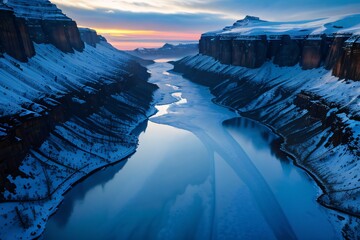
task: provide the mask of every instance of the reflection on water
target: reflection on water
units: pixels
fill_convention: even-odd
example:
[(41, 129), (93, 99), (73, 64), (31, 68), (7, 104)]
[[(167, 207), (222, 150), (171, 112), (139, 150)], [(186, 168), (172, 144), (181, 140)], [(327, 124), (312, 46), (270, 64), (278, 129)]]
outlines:
[(163, 63), (167, 62), (174, 61), (178, 60), (178, 58), (162, 58), (160, 59), (155, 59), (154, 61), (157, 63)]
[[(208, 186), (207, 181), (209, 173), (208, 154), (201, 142), (191, 133), (168, 126), (156, 124), (150, 122), (146, 132), (141, 135), (139, 149), (127, 162), (115, 167), (108, 168), (95, 174), (74, 187), (66, 196), (64, 202), (55, 215), (51, 217), (43, 236), (46, 239), (153, 239), (162, 238), (166, 239), (173, 234), (177, 234), (177, 239), (186, 239), (192, 233), (197, 231), (198, 224), (209, 209), (202, 206), (204, 199), (208, 199), (212, 192), (207, 190)], [(190, 206), (194, 211), (186, 212)]]
[(65, 228), (68, 223), (70, 218), (74, 211), (74, 209), (77, 205), (77, 203), (83, 202), (88, 192), (95, 188), (99, 186), (103, 188), (106, 184), (106, 183), (111, 181), (114, 177), (123, 167), (126, 164), (127, 160), (126, 160), (109, 167), (105, 170), (101, 170), (95, 173), (89, 178), (82, 182), (76, 185), (74, 192), (73, 190), (66, 194), (66, 197), (61, 205), (61, 211), (56, 212), (56, 216), (54, 219), (59, 228)]
[[(88, 192), (100, 186), (103, 188), (106, 184), (108, 182), (112, 181), (115, 176), (126, 164), (128, 159), (122, 161), (97, 172), (91, 175), (91, 177), (87, 178), (83, 181), (77, 184), (75, 188), (76, 190), (72, 190), (67, 193), (65, 198), (61, 205), (61, 211), (56, 212), (56, 217), (53, 218), (58, 226), (61, 228), (65, 228), (72, 214), (77, 203), (83, 202)], [(148, 124), (147, 120), (141, 123), (135, 128), (133, 129), (132, 134), (139, 135), (146, 130)]]
[[(171, 84), (166, 83), (162, 88), (167, 90), (169, 95), (175, 97), (179, 102), (168, 105), (157, 106), (159, 113), (149, 122), (145, 133), (141, 133), (139, 149), (128, 161), (99, 172), (77, 185), (67, 195), (60, 209), (50, 220), (44, 235), (44, 239), (277, 239), (297, 238), (302, 239), (332, 239), (336, 236), (328, 217), (328, 211), (316, 203), (316, 194), (319, 189), (303, 171), (295, 167), (284, 153), (280, 151), (281, 139), (269, 129), (252, 120), (241, 118), (233, 118), (233, 113), (227, 115), (229, 111), (213, 104), (208, 90), (172, 74), (165, 74)], [(169, 68), (166, 64), (152, 66), (151, 71), (154, 77), (161, 78)], [(145, 123), (134, 131), (141, 131), (147, 125)], [(170, 86), (178, 86), (176, 90)]]
[(230, 119), (223, 122), (223, 126), (229, 130), (233, 132), (237, 132), (243, 135), (247, 136), (247, 138), (258, 151), (265, 148), (270, 148), (271, 154), (281, 161), (282, 163), (287, 164), (291, 162), (286, 153), (281, 150), (281, 144), (283, 143), (283, 139), (275, 134), (268, 128), (250, 119), (241, 117)]
[(314, 193), (319, 188), (315, 186), (314, 182), (305, 172), (298, 168), (294, 167), (288, 156), (280, 150), (282, 139), (277, 136), (268, 128), (255, 121), (245, 118), (238, 117), (226, 121), (222, 124), (250, 157), (252, 161), (259, 170), (266, 181), (271, 188), (296, 234), (298, 239), (334, 239), (335, 237), (333, 228), (326, 215), (327, 210), (316, 203), (316, 197)]

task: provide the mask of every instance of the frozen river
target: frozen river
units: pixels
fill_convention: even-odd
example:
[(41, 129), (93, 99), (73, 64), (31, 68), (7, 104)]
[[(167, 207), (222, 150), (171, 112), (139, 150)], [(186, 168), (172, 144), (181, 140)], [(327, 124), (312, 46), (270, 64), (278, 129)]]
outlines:
[(67, 194), (63, 203), (55, 215), (51, 217), (43, 237), (47, 239), (335, 239), (339, 237), (333, 227), (331, 213), (316, 202), (316, 197), (320, 194), (320, 190), (305, 172), (295, 167), (287, 157), (279, 151), (280, 139), (267, 128), (253, 121), (239, 117), (234, 112), (214, 104), (208, 88), (193, 83), (185, 79), (180, 75), (170, 72), (172, 65), (164, 62), (158, 62), (148, 67), (152, 74), (150, 81), (159, 85), (158, 98), (158, 113), (150, 119), (144, 132), (140, 135), (140, 142), (137, 152), (128, 160), (96, 173), (76, 186)]

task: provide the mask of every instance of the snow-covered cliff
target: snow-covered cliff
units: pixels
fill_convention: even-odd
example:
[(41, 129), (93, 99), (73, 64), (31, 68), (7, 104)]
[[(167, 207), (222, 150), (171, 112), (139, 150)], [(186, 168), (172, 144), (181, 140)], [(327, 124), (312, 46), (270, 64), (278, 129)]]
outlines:
[[(360, 196), (360, 177), (359, 173), (360, 145), (360, 82), (334, 76), (334, 70), (325, 67), (306, 69), (300, 61), (294, 62), (289, 66), (275, 61), (276, 57), (282, 58), (284, 62), (289, 60), (300, 35), (288, 35), (286, 43), (282, 42), (277, 50), (271, 49), (272, 43), (268, 35), (263, 37), (246, 33), (278, 33), (282, 37), (283, 32), (291, 26), (292, 32), (296, 29), (305, 30), (305, 26), (293, 27), (298, 25), (290, 24), (283, 26), (271, 24), (255, 18), (249, 18), (219, 32), (204, 33), (201, 42), (209, 35), (214, 36), (220, 34), (220, 38), (212, 38), (209, 45), (200, 42), (202, 54), (185, 58), (175, 63), (175, 70), (184, 73), (189, 79), (206, 85), (210, 87), (217, 103), (232, 108), (244, 116), (257, 120), (269, 126), (284, 138), (283, 150), (295, 157), (297, 165), (305, 169), (322, 187), (323, 193), (319, 198), (319, 202), (326, 206), (348, 214), (349, 218), (343, 221), (344, 237), (351, 239), (359, 238)], [(340, 25), (344, 27), (342, 34), (348, 38), (357, 31), (360, 23), (359, 15), (352, 17), (343, 18), (345, 22), (338, 21), (333, 24), (323, 24), (333, 31), (339, 31)], [(216, 46), (215, 41), (225, 41), (226, 37), (221, 34), (233, 32), (237, 34), (244, 33), (244, 37), (238, 35), (237, 39), (246, 39), (246, 44), (237, 45), (233, 42), (229, 45), (220, 45), (220, 50)], [(343, 61), (343, 45), (344, 41), (337, 39), (328, 47), (328, 54)], [(352, 55), (345, 63), (355, 71), (359, 71), (360, 65)], [(310, 20), (307, 24), (313, 25), (311, 33), (317, 33), (322, 28), (313, 24)], [(267, 52), (263, 57), (261, 64), (255, 64), (263, 51)], [(230, 61), (223, 61), (229, 56), (240, 63), (235, 65)], [(302, 42), (302, 52), (308, 52), (305, 48), (307, 42)], [(349, 19), (355, 19), (351, 27), (347, 25)], [(276, 55), (266, 55), (273, 50)], [(322, 65), (326, 59), (321, 55)], [(235, 46), (240, 47), (233, 52)], [(230, 52), (223, 52), (224, 48)], [(354, 55), (360, 52), (353, 51)], [(298, 57), (303, 60), (303, 56)]]
[(63, 15), (59, 9), (48, 1), (10, 1), (0, 5), (0, 180), (0, 239), (29, 239), (38, 237), (43, 231), (48, 218), (62, 201), (64, 193), (77, 181), (98, 169), (121, 160), (134, 152), (137, 146), (138, 127), (151, 113), (152, 94), (156, 86), (146, 82), (149, 75), (146, 69), (139, 64), (137, 58), (114, 48), (94, 31), (87, 29), (83, 31), (83, 42), (75, 22)]
[(22, 18), (28, 19), (47, 20), (54, 20), (69, 21), (73, 21), (62, 12), (56, 5), (47, 0), (7, 0), (6, 5), (12, 8), (16, 14), (17, 17)]
[(323, 67), (327, 69), (332, 69), (334, 75), (341, 78), (356, 80), (360, 80), (360, 71), (358, 66), (360, 63), (360, 13), (355, 15), (337, 16), (326, 18), (313, 20), (293, 22), (271, 22), (260, 20), (259, 18), (247, 16), (245, 19), (237, 21), (233, 26), (225, 27), (224, 29), (203, 34), (200, 40), (200, 53), (213, 57), (223, 63), (252, 68), (257, 68), (263, 65), (266, 61), (271, 60), (276, 64), (280, 66), (294, 66), (299, 63), (304, 70), (309, 69)]
[[(62, 51), (65, 52), (82, 51), (84, 48), (84, 44), (81, 38), (76, 22), (68, 17), (58, 8), (48, 0), (38, 0), (34, 1), (20, 0), (9, 0), (1, 5), (6, 7), (8, 11), (13, 11), (16, 22), (20, 22), (22, 26), (17, 26), (11, 27), (13, 30), (21, 33), (22, 39), (28, 38), (37, 43), (47, 43), (52, 44)], [(32, 44), (25, 40), (23, 44), (26, 49), (33, 48)], [(19, 60), (26, 61), (26, 57), (32, 57), (34, 54), (27, 54), (28, 56), (15, 57)], [(6, 24), (0, 22), (0, 26), (3, 26), (3, 30), (9, 28)], [(7, 11), (0, 8), (1, 13)], [(13, 51), (8, 50), (7, 53), (11, 54)]]

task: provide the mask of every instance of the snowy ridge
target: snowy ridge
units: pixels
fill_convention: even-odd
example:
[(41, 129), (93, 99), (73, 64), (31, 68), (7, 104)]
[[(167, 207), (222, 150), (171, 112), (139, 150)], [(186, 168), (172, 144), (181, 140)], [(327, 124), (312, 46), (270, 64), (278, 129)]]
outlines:
[(64, 54), (52, 45), (39, 44), (35, 44), (37, 55), (30, 59), (28, 63), (22, 63), (6, 55), (5, 58), (0, 59), (0, 116), (7, 116), (17, 114), (25, 114), (41, 112), (42, 106), (33, 102), (38, 99), (42, 99), (47, 97), (58, 98), (74, 90), (81, 90), (88, 84), (120, 71), (121, 71), (121, 66), (125, 66), (130, 59), (128, 55), (117, 50), (109, 44), (105, 42), (101, 42), (96, 49), (88, 45), (82, 53), (77, 52), (70, 54)]
[(6, 5), (10, 7), (14, 10), (16, 16), (27, 19), (48, 20), (60, 20), (71, 21), (71, 19), (64, 14), (62, 12), (55, 4), (53, 4), (48, 0), (8, 0)]
[(349, 33), (360, 34), (360, 14), (355, 14), (353, 15), (344, 15), (305, 21), (287, 22), (275, 22), (263, 21), (256, 17), (247, 16), (245, 19), (235, 22), (233, 26), (228, 26), (221, 30), (204, 33), (203, 36), (228, 35), (241, 35), (245, 36), (258, 35), (265, 35), (269, 36), (274, 35), (288, 35), (296, 37), (310, 35), (317, 35), (324, 34), (328, 35)]

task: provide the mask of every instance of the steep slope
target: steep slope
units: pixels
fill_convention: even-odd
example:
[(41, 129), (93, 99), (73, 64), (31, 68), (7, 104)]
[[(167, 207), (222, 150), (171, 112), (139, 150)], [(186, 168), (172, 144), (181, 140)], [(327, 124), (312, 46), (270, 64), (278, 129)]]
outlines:
[(0, 239), (29, 239), (38, 237), (43, 231), (48, 218), (62, 201), (64, 193), (76, 182), (96, 170), (126, 158), (136, 150), (138, 137), (144, 122), (152, 112), (152, 94), (157, 89), (155, 85), (147, 83), (149, 72), (137, 62), (138, 59), (116, 49), (94, 31), (89, 29), (83, 30), (81, 35), (76, 23), (64, 15), (56, 6), (45, 0), (30, 1), (10, 0), (6, 5), (0, 4), (0, 74), (0, 223)]
[(141, 121), (146, 121), (155, 86), (146, 82), (148, 75), (143, 67), (105, 42), (101, 42), (96, 48), (88, 46), (82, 53), (64, 54), (52, 45), (35, 44), (37, 55), (24, 64), (8, 56), (0, 60), (1, 68), (0, 75), (1, 97), (0, 138), (1, 190), (0, 217), (3, 224), (0, 233), (0, 239), (32, 238), (39, 235), (43, 230), (47, 219), (62, 200), (62, 194), (74, 183), (94, 170), (118, 161), (133, 153), (137, 145), (137, 132), (132, 131)]
[[(231, 108), (245, 116), (259, 121), (269, 126), (286, 139), (282, 148), (296, 159), (297, 165), (305, 169), (318, 183), (322, 187), (323, 193), (318, 199), (320, 203), (328, 207), (348, 214), (349, 218), (343, 221), (344, 237), (354, 239), (359, 238), (360, 196), (360, 178), (359, 173), (360, 147), (360, 81), (340, 79), (327, 67), (314, 68), (306, 70), (304, 56), (298, 57), (301, 61), (294, 61), (290, 58), (294, 53), (293, 44), (297, 44), (296, 35), (287, 35), (287, 45), (283, 42), (274, 49), (274, 41), (268, 36), (253, 35), (247, 36), (247, 33), (252, 31), (257, 34), (261, 32), (277, 32), (280, 28), (284, 32), (284, 27), (272, 29), (272, 24), (252, 18), (248, 18), (243, 21), (237, 22), (234, 27), (226, 28), (220, 34), (234, 31), (244, 33), (246, 36), (237, 36), (245, 41), (236, 51), (233, 47), (238, 46), (234, 41), (229, 45), (224, 43), (214, 44), (218, 38), (210, 40), (211, 46), (204, 44), (207, 35), (214, 36), (220, 32), (203, 34), (199, 48), (203, 54), (185, 58), (175, 63), (175, 70), (184, 73), (190, 79), (210, 87), (217, 103)], [(345, 57), (350, 71), (358, 71), (359, 65), (356, 58), (346, 56), (346, 51), (341, 53), (344, 39), (336, 38), (325, 52), (326, 58), (321, 57), (323, 66), (327, 58), (337, 58), (335, 66), (345, 64)], [(356, 27), (350, 27), (346, 31), (348, 36), (358, 31)], [(239, 66), (230, 65), (229, 59), (237, 59)], [(302, 52), (312, 52), (304, 48), (307, 42), (301, 42)], [(280, 63), (291, 62), (293, 64), (280, 64), (276, 60), (277, 56), (282, 59)], [(276, 54), (269, 58), (269, 53), (273, 50)], [(218, 41), (227, 41), (224, 35)], [(283, 37), (283, 32), (279, 31), (278, 35)], [(335, 23), (324, 25), (333, 27)], [(316, 32), (321, 27), (312, 29)], [(269, 26), (261, 28), (264, 24)], [(355, 21), (352, 26), (357, 26)], [(353, 18), (349, 16), (343, 19)], [(354, 18), (359, 19), (357, 14)], [(294, 25), (290, 24), (293, 30)], [(335, 24), (340, 24), (340, 20)]]
[(8, 0), (6, 5), (13, 9), (17, 18), (24, 19), (29, 29), (31, 39), (37, 43), (51, 43), (63, 52), (83, 51), (84, 47), (84, 43), (82, 42), (76, 22), (71, 19), (62, 13), (63, 12), (48, 0), (37, 0), (33, 1), (21, 0)]
[(0, 54), (6, 53), (19, 60), (24, 62), (28, 60), (26, 58), (34, 56), (35, 52), (33, 44), (30, 38), (29, 32), (24, 19), (16, 18), (12, 9), (1, 3), (0, 4)]

